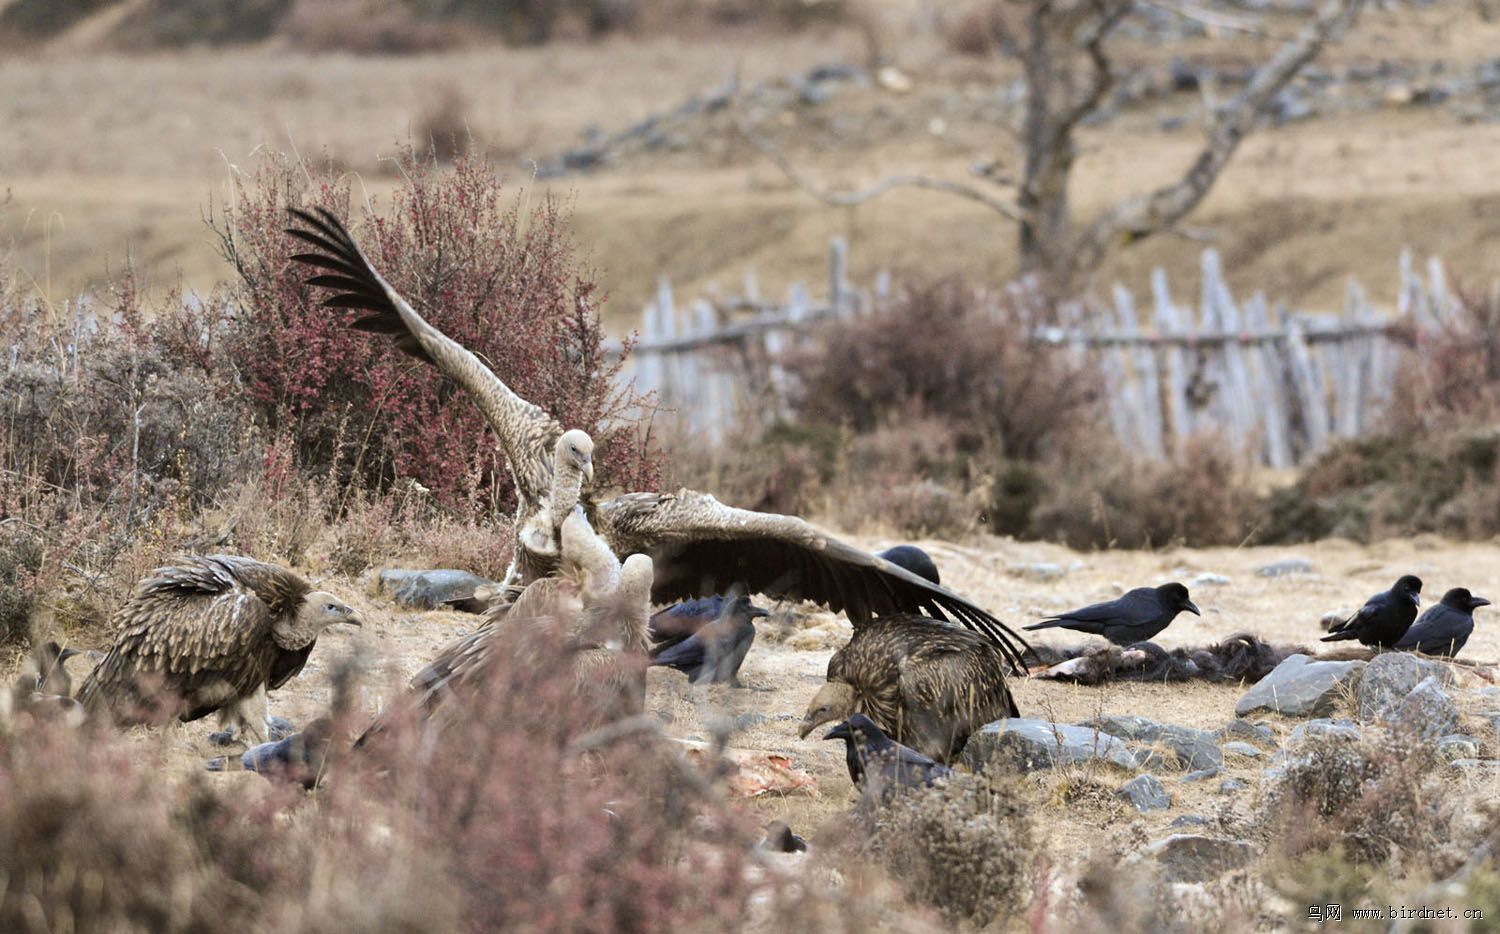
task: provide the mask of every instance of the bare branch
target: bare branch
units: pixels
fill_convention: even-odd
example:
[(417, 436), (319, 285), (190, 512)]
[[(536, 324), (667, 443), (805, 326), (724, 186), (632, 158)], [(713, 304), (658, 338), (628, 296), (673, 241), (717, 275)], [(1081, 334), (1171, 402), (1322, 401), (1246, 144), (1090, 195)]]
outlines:
[(1133, 0), (1092, 0), (1091, 5), (1098, 17), (1097, 26), (1083, 44), (1092, 66), (1091, 83), (1087, 92), (1058, 122), (1056, 133), (1058, 138), (1071, 131), (1078, 122), (1098, 108), (1113, 85), (1115, 76), (1109, 59), (1104, 50), (1104, 40), (1132, 9)]
[(1326, 43), (1356, 19), (1364, 0), (1327, 0), (1314, 21), (1283, 46), (1255, 75), (1243, 93), (1217, 119), (1206, 144), (1182, 179), (1149, 193), (1129, 199), (1113, 207), (1091, 225), (1078, 240), (1073, 256), (1074, 270), (1093, 269), (1112, 247), (1130, 243), (1170, 228), (1201, 202), (1244, 138), (1251, 132), (1258, 117), (1277, 95), (1322, 49)]
[(734, 120), (736, 127), (754, 146), (775, 163), (792, 183), (814, 197), (832, 206), (855, 206), (896, 188), (919, 188), (951, 194), (977, 202), (1018, 223), (1022, 220), (1022, 212), (1014, 203), (994, 196), (980, 189), (960, 182), (923, 175), (900, 174), (889, 176), (867, 188), (854, 191), (836, 191), (819, 186), (794, 164), (776, 144), (750, 126), (736, 113)]

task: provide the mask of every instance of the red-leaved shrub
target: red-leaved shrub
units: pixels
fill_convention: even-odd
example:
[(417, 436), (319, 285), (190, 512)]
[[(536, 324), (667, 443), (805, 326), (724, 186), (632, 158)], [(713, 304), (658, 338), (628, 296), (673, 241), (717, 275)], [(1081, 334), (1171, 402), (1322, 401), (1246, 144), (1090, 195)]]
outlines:
[[(396, 352), (388, 340), (350, 330), (351, 312), (322, 308), (321, 296), (303, 285), (309, 269), (289, 260), (301, 243), (285, 234), (288, 207), (318, 205), (349, 219), (351, 195), (347, 178), (311, 174), (283, 157), (266, 161), (257, 179), (215, 222), (224, 252), (241, 274), (240, 303), (234, 350), (252, 400), (273, 434), (292, 439), (298, 465), (319, 470), (329, 467), (378, 489), (397, 478), (413, 478), (450, 504), (464, 501), (477, 488), (491, 510), (509, 511), (514, 495), (503, 455), (474, 402), (440, 373)], [(642, 428), (629, 421), (647, 402), (615, 382), (621, 359), (609, 359), (596, 311), (601, 295), (575, 255), (562, 206), (549, 197), (532, 204), (524, 193), (510, 194), (482, 161), (461, 157), (443, 172), (407, 153), (400, 158), (403, 180), (386, 212), (361, 211), (351, 230), (374, 264), (430, 322), (481, 357), (514, 391), (552, 413), (565, 426), (587, 429), (596, 439), (601, 486), (649, 487), (657, 479), (659, 460)]]

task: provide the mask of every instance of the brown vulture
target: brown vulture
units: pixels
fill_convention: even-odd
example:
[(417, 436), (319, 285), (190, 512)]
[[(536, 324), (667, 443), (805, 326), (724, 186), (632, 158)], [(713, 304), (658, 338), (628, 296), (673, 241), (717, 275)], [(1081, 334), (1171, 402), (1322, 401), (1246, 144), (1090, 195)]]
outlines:
[(854, 713), (864, 713), (897, 741), (945, 764), (956, 759), (973, 731), (994, 720), (1020, 715), (1006, 683), (1006, 658), (998, 647), (970, 632), (920, 616), (884, 616), (856, 629), (849, 643), (830, 658), (826, 681), (809, 704), (799, 732), (803, 739), (820, 724), (844, 720)]
[(360, 614), (330, 593), (314, 590), (306, 580), (288, 569), (239, 556), (186, 556), (173, 565), (157, 569), (140, 584), (116, 617), (117, 636), (113, 646), (80, 687), (77, 699), (88, 709), (108, 709), (120, 725), (160, 720), (174, 715), (186, 722), (219, 710), (222, 723), (236, 720), (246, 733), (260, 736), (262, 731), (245, 716), (240, 703), (262, 692), (280, 687), (302, 670), (320, 633), (328, 626), (343, 623), (362, 625)]
[[(731, 508), (706, 494), (683, 489), (675, 493), (633, 492), (602, 501), (582, 486), (577, 500), (616, 555), (647, 554), (654, 562), (653, 602), (660, 604), (725, 592), (733, 586), (781, 599), (810, 600), (844, 612), (857, 627), (882, 614), (919, 613), (953, 621), (990, 639), (1019, 673), (1025, 670), (1020, 657), (1027, 647), (1022, 637), (970, 601), (889, 561), (843, 543), (795, 517)], [(354, 329), (392, 335), (399, 349), (434, 366), (469, 392), (495, 431), (517, 484), (517, 560), (512, 569), (512, 591), (550, 573), (557, 561), (554, 532), (571, 504), (575, 475), (580, 486), (592, 471), (561, 444), (569, 434), (550, 414), (514, 393), (476, 356), (427, 322), (375, 269), (341, 223), (329, 211), (290, 210), (296, 224), (287, 232), (314, 248), (291, 258), (323, 271), (307, 279), (308, 284), (333, 291), (325, 306), (365, 312), (351, 323)]]

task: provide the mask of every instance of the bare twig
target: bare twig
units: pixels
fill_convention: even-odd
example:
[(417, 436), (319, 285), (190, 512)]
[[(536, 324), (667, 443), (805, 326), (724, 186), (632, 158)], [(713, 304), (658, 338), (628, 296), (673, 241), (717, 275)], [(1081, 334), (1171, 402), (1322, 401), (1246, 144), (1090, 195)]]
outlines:
[(1286, 44), (1257, 72), (1244, 92), (1219, 116), (1205, 146), (1182, 178), (1155, 191), (1123, 201), (1098, 218), (1079, 238), (1072, 260), (1076, 269), (1093, 269), (1112, 247), (1130, 243), (1172, 227), (1203, 199), (1243, 139), (1251, 132), (1258, 117), (1274, 98), (1331, 39), (1355, 20), (1364, 0), (1327, 0), (1312, 23)]
[(1018, 222), (1022, 221), (1022, 213), (1014, 203), (994, 196), (980, 189), (960, 182), (923, 175), (903, 174), (889, 176), (867, 188), (854, 191), (837, 191), (821, 187), (799, 169), (774, 142), (747, 124), (738, 113), (734, 117), (735, 126), (742, 135), (778, 166), (791, 182), (809, 194), (828, 204), (835, 206), (855, 206), (894, 189), (905, 187), (932, 190), (954, 195), (982, 204), (1009, 219)]

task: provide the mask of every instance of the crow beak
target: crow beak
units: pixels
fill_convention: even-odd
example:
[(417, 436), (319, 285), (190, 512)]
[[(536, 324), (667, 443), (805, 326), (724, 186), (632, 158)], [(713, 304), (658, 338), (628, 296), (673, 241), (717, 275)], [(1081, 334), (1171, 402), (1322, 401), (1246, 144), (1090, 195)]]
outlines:
[(850, 728), (847, 721), (838, 724), (833, 728), (824, 736), (824, 740), (835, 739), (847, 739), (851, 738)]
[(61, 649), (58, 658), (59, 661), (65, 661), (73, 657), (84, 654), (79, 650), (69, 647)]
[(749, 615), (751, 619), (760, 618), (766, 618), (771, 615), (768, 610), (758, 607), (752, 606)]
[(1485, 598), (1479, 597), (1473, 597), (1470, 602), (1472, 607), (1478, 607), (1487, 605), (1491, 605), (1491, 601)]
[(1200, 616), (1202, 615), (1198, 607), (1190, 600), (1184, 602), (1183, 608), (1188, 611)]

